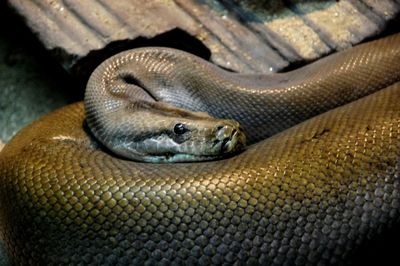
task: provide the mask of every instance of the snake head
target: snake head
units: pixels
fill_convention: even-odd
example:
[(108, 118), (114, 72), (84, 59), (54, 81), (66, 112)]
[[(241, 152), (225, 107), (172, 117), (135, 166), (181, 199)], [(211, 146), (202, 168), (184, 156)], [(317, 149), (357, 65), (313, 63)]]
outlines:
[(211, 160), (225, 157), (238, 152), (244, 148), (246, 141), (246, 137), (243, 130), (238, 122), (232, 120), (220, 119), (214, 118), (203, 112), (192, 112), (163, 103), (159, 102), (152, 103), (142, 103), (142, 107), (135, 106), (131, 116), (127, 116), (125, 122), (122, 116), (112, 121), (119, 121), (120, 126), (118, 130), (113, 130), (114, 137), (103, 142), (111, 151), (125, 158), (137, 161), (170, 163), (168, 162), (187, 162)]
[(230, 120), (216, 119), (211, 117), (203, 118), (180, 118), (166, 119), (164, 123), (166, 130), (161, 134), (152, 138), (145, 140), (144, 143), (149, 149), (154, 148), (149, 152), (153, 154), (148, 158), (153, 162), (183, 162), (211, 160), (228, 156), (243, 149), (245, 145), (246, 138), (244, 133), (238, 122)]

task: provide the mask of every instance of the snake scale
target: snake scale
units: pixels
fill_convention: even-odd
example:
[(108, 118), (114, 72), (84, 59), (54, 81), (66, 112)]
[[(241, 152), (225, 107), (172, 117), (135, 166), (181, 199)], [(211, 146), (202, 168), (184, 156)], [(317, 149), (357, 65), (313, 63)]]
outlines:
[(125, 82), (143, 86), (148, 97), (197, 112), (208, 112), (213, 116), (240, 121), (247, 135), (249, 146), (242, 152), (226, 159), (196, 163), (156, 164), (130, 161), (114, 155), (94, 139), (86, 125), (84, 105), (79, 103), (64, 107), (40, 119), (18, 133), (0, 154), (0, 221), (1, 235), (15, 264), (58, 265), (64, 264), (83, 265), (95, 264), (110, 265), (211, 265), (263, 265), (342, 264), (351, 260), (352, 256), (364, 243), (400, 224), (400, 207), (400, 103), (400, 69), (400, 35), (393, 35), (327, 57), (312, 64), (284, 74), (247, 76), (229, 73), (190, 55), (169, 49), (146, 48), (124, 52), (106, 61), (95, 71), (88, 86), (102, 87), (116, 72), (130, 73)]

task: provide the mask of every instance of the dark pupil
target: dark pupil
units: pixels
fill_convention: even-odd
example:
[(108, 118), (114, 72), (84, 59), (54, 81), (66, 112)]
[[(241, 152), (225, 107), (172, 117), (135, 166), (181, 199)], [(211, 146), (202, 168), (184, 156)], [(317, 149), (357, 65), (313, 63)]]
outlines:
[(187, 129), (184, 124), (179, 123), (175, 125), (174, 128), (174, 133), (177, 134), (182, 134), (186, 132), (187, 130)]

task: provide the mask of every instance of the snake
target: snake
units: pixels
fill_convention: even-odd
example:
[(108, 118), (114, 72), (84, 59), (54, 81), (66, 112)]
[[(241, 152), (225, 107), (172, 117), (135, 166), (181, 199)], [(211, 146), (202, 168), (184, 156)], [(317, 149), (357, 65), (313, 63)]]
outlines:
[(0, 232), (11, 259), (15, 265), (331, 265), (351, 263), (369, 242), (400, 226), (400, 34), (395, 34), (341, 51), (294, 70), (270, 75), (232, 73), (185, 52), (167, 48), (147, 47), (125, 51), (106, 60), (93, 72), (87, 85), (85, 101), (66, 106), (47, 115), (21, 130), (0, 152)]

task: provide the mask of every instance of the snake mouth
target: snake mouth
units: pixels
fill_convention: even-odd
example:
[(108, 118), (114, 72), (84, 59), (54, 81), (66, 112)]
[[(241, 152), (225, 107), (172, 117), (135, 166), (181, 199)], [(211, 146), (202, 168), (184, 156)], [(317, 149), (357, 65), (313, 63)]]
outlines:
[(158, 163), (162, 164), (167, 163), (193, 163), (218, 160), (218, 159), (225, 158), (224, 156), (214, 155), (198, 155), (182, 153), (167, 153), (169, 154), (157, 155), (152, 155), (144, 156), (142, 161), (146, 163)]

